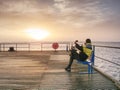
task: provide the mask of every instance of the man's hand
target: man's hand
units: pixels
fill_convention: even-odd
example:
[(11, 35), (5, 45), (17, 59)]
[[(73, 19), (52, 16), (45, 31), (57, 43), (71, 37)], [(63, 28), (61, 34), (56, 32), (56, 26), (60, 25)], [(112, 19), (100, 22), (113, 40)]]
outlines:
[(79, 50), (76, 51), (79, 55), (81, 51)]
[(75, 45), (78, 41), (79, 40), (75, 40), (74, 44), (75, 42)]

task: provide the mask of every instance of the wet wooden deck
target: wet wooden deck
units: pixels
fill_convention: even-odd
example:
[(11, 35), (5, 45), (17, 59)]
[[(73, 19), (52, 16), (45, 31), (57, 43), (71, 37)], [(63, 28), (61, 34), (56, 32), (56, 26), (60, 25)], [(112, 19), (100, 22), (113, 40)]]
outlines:
[(66, 72), (64, 69), (66, 66), (68, 62), (69, 57), (67, 52), (0, 52), (0, 90), (119, 90), (112, 81), (97, 72), (94, 74), (80, 74), (79, 72), (87, 71), (87, 67), (84, 65), (80, 65), (76, 64), (76, 62), (73, 63), (72, 71), (70, 72)]

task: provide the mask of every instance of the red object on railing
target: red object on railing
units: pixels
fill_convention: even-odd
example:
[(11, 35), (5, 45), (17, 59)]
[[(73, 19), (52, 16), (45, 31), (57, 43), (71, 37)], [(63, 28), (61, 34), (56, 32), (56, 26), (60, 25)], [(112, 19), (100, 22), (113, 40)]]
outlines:
[(53, 43), (52, 45), (53, 49), (57, 49), (59, 46), (59, 44), (57, 43)]

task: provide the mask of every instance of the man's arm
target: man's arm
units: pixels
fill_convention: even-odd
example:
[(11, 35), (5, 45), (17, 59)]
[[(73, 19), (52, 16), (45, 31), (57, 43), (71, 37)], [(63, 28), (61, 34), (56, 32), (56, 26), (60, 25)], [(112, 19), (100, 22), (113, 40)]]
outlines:
[(81, 51), (82, 53), (83, 51), (83, 46), (80, 46), (80, 45), (76, 43), (75, 46), (75, 47)]

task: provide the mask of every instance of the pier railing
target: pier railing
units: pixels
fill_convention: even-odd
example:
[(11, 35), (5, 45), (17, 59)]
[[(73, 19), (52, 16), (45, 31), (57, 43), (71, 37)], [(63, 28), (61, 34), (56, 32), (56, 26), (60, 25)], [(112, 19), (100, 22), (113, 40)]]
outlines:
[[(115, 62), (108, 59), (102, 58), (104, 57), (96, 56), (95, 57), (108, 62), (116, 65), (120, 66), (120, 63)], [(102, 46), (96, 45), (93, 47), (98, 48), (96, 47), (102, 48), (115, 49), (119, 49), (120, 51), (120, 47), (116, 47), (108, 46)], [(120, 52), (116, 53), (120, 55)], [(113, 53), (115, 51), (110, 52)], [(109, 51), (108, 53), (110, 53)], [(102, 49), (101, 50), (102, 52)]]
[(96, 45), (94, 46), (95, 48), (95, 68), (96, 68), (105, 75), (109, 77), (114, 81), (119, 83), (120, 85), (120, 47), (105, 46)]
[(25, 50), (30, 51), (30, 43), (0, 43), (0, 51), (8, 51), (12, 48), (13, 51)]
[[(52, 44), (55, 42), (32, 42), (30, 43), (0, 43), (0, 51), (40, 51), (51, 50), (55, 50), (52, 48)], [(65, 50), (69, 51), (72, 44), (69, 42), (58, 42), (59, 46), (60, 47), (56, 50)]]

